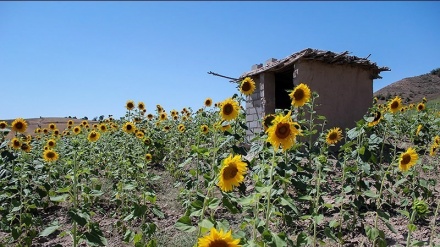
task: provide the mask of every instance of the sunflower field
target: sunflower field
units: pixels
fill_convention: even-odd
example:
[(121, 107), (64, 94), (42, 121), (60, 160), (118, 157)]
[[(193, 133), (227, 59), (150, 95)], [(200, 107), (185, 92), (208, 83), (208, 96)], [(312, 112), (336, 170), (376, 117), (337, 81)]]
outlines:
[[(0, 246), (198, 246), (202, 247), (275, 246), (440, 246), (440, 188), (439, 182), (440, 109), (425, 100), (416, 104), (404, 105), (398, 96), (383, 104), (376, 103), (353, 128), (344, 130), (336, 126), (326, 127), (325, 116), (316, 115), (315, 100), (320, 96), (305, 84), (298, 85), (290, 92), (291, 108), (280, 110), (261, 119), (263, 130), (250, 140), (246, 135), (245, 113), (241, 105), (255, 89), (254, 80), (247, 78), (237, 84), (237, 94), (216, 104), (208, 97), (195, 112), (190, 108), (167, 111), (158, 105), (149, 110), (143, 102), (126, 101), (126, 114), (119, 119), (108, 118), (98, 122), (73, 119), (67, 121), (67, 128), (59, 130), (55, 122), (37, 129), (32, 135), (27, 134), (28, 123), (22, 117), (10, 122), (0, 121), (0, 186)], [(14, 138), (5, 138), (12, 131)], [(174, 202), (174, 210), (168, 210)]]

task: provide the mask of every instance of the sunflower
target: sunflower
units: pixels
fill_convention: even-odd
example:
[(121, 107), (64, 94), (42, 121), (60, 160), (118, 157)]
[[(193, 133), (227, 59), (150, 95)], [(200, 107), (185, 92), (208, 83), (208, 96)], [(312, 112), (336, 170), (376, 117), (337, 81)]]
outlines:
[(245, 95), (249, 96), (250, 95), (255, 91), (256, 87), (255, 83), (253, 79), (249, 77), (245, 77), (247, 78), (243, 79), (240, 85), (240, 92)]
[(53, 134), (54, 136), (58, 136), (60, 133), (58, 129), (54, 129), (56, 130), (53, 130)]
[(292, 147), (295, 142), (295, 137), (301, 132), (295, 127), (295, 123), (291, 120), (291, 111), (285, 116), (280, 115), (276, 116), (272, 122), (272, 126), (267, 129), (268, 136), (267, 141), (275, 148), (273, 149), (277, 150), (281, 144), (284, 151)]
[(221, 103), (220, 107), (221, 107), (220, 111), (220, 115), (223, 120), (229, 121), (234, 119), (238, 116), (240, 108), (238, 102), (235, 100), (231, 98), (229, 98), (227, 99)]
[(292, 105), (297, 107), (301, 107), (302, 106), (310, 100), (311, 96), (311, 91), (309, 87), (306, 84), (302, 83), (295, 87), (295, 88), (289, 95), (292, 100)]
[(139, 104), (137, 105), (138, 107), (138, 109), (143, 111), (145, 108), (145, 103), (141, 101), (137, 103)]
[(123, 131), (127, 133), (134, 133), (136, 129), (135, 125), (133, 124), (135, 123), (130, 122), (126, 122), (123, 126)]
[(271, 125), (272, 127), (272, 122), (275, 118), (275, 114), (267, 114), (269, 115), (265, 115), (265, 117), (264, 117), (262, 122), (264, 129), (265, 132)]
[(133, 100), (129, 100), (127, 101), (125, 106), (128, 111), (129, 109), (129, 111), (134, 109), (135, 105)]
[(210, 98), (206, 98), (204, 102), (204, 104), (206, 107), (210, 107), (212, 104), (212, 99)]
[(88, 138), (88, 140), (91, 142), (96, 142), (100, 137), (100, 133), (93, 130), (89, 133)]
[(239, 247), (242, 245), (239, 245), (240, 239), (234, 239), (232, 236), (232, 231), (227, 232), (223, 232), (223, 230), (218, 231), (214, 228), (211, 228), (210, 233), (210, 234), (205, 236), (198, 239), (198, 247)]
[(74, 134), (76, 134), (76, 135), (80, 133), (81, 131), (81, 127), (79, 124), (77, 127), (76, 125), (73, 129)]
[(389, 110), (393, 113), (399, 112), (402, 107), (402, 105), (401, 98), (399, 96), (397, 96), (389, 102), (388, 105)]
[(81, 125), (85, 127), (87, 124), (88, 126), (88, 121), (84, 120), (81, 122)]
[(407, 151), (401, 154), (399, 160), (399, 169), (402, 171), (408, 171), (411, 167), (415, 165), (418, 159), (418, 155), (414, 148), (410, 147)]
[(422, 102), (424, 103), (428, 102), (427, 101), (426, 97), (423, 97)]
[(171, 129), (170, 126), (166, 125), (166, 127), (165, 125), (163, 130), (165, 131), (169, 131)]
[(420, 124), (419, 124), (416, 130), (416, 131), (415, 135), (418, 136), (420, 132), (421, 131), (423, 126)]
[(417, 106), (417, 110), (419, 111), (423, 111), (427, 108), (426, 107), (424, 103), (419, 103)]
[(21, 148), (21, 150), (27, 153), (29, 153), (31, 150), (31, 145), (27, 143), (22, 143)]
[(154, 115), (150, 113), (150, 114), (147, 115), (147, 117), (150, 121), (151, 120), (154, 118)]
[(50, 149), (48, 149), (43, 152), (43, 159), (48, 162), (50, 162), (58, 160), (59, 157), (58, 153)]
[(434, 139), (434, 143), (440, 146), (440, 136), (435, 136)]
[(73, 120), (68, 120), (67, 125), (71, 126), (75, 123), (74, 122)]
[(55, 130), (57, 127), (55, 123), (50, 123), (49, 126), (50, 131), (51, 130)]
[(219, 177), (219, 181), (217, 185), (219, 186), (221, 190), (225, 192), (232, 191), (234, 186), (238, 186), (244, 179), (244, 175), (247, 170), (247, 164), (241, 160), (241, 155), (237, 155), (233, 156), (230, 154), (227, 158), (223, 160), (223, 163), (220, 172)]
[(341, 140), (342, 138), (342, 130), (338, 127), (336, 127), (329, 130), (326, 136), (326, 143), (329, 145), (335, 144)]
[(12, 140), (11, 138), (10, 144), (13, 149), (20, 149), (21, 147), (21, 141), (17, 138), (13, 138)]
[(152, 160), (152, 155), (149, 153), (145, 155), (145, 158), (148, 162)]
[(149, 146), (151, 143), (151, 139), (147, 137), (145, 139), (144, 137), (143, 143), (147, 146)]
[(43, 133), (46, 134), (48, 133), (48, 129), (47, 128), (43, 128)]
[(179, 124), (178, 126), (178, 130), (182, 133), (185, 132), (185, 126), (183, 124)]
[(36, 128), (34, 131), (34, 133), (40, 133), (41, 132), (41, 128)]
[(432, 156), (435, 156), (439, 148), (439, 145), (435, 143), (433, 143), (430, 148), (430, 154), (428, 155)]
[(107, 125), (105, 124), (101, 124), (100, 123), (99, 128), (101, 132), (106, 132), (107, 130)]
[(49, 139), (46, 143), (47, 146), (51, 148), (55, 147), (56, 143), (56, 141), (52, 139)]
[(188, 119), (188, 117), (186, 116), (182, 116), (182, 121), (187, 121)]
[(140, 131), (136, 132), (136, 137), (140, 139), (143, 139), (144, 135), (144, 132), (143, 131)]
[(163, 113), (160, 113), (159, 119), (162, 121), (167, 119), (167, 114), (165, 112), (161, 112)]
[(207, 134), (209, 131), (209, 127), (206, 125), (201, 125), (200, 130), (201, 128), (201, 132), (204, 134)]
[(4, 121), (0, 121), (0, 129), (4, 129), (8, 126), (6, 122)]
[(26, 130), (28, 125), (26, 121), (22, 118), (18, 118), (14, 120), (11, 125), (13, 130), (20, 133), (24, 133)]

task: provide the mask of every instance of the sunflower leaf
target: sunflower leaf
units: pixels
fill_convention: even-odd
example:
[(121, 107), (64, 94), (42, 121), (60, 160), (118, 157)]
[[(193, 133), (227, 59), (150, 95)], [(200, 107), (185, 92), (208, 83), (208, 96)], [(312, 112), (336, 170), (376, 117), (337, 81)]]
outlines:
[(175, 223), (175, 227), (179, 230), (183, 231), (188, 233), (193, 232), (196, 230), (196, 227), (192, 225), (191, 220), (189, 216), (183, 216)]

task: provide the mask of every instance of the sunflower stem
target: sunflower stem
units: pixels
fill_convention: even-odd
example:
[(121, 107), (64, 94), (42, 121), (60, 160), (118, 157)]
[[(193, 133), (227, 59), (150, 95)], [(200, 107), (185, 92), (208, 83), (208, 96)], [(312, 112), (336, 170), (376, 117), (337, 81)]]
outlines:
[(431, 226), (430, 239), (429, 246), (434, 246), (433, 242), (435, 229), (436, 229), (436, 221), (440, 207), (440, 199), (437, 200), (437, 205), (436, 209), (434, 213), (434, 216), (432, 220)]
[(273, 148), (272, 166), (271, 164), (270, 172), (269, 189), (267, 197), (267, 203), (266, 222), (266, 227), (269, 231), (269, 222), (271, 211), (271, 195), (273, 184), (273, 173), (275, 166), (275, 162), (276, 152)]

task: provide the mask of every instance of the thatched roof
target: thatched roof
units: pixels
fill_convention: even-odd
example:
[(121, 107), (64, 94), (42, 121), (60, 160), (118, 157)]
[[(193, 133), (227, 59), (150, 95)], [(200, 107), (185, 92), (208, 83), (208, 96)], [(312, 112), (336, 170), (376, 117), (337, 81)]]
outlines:
[(345, 64), (362, 67), (366, 69), (372, 71), (372, 79), (383, 78), (379, 76), (379, 72), (386, 71), (390, 71), (389, 67), (379, 67), (374, 63), (373, 63), (366, 58), (361, 58), (354, 56), (347, 55), (351, 52), (346, 51), (341, 53), (335, 53), (330, 51), (326, 51), (308, 48), (301, 51), (293, 54), (283, 59), (279, 60), (274, 59), (264, 65), (260, 64), (255, 66), (253, 66), (253, 70), (247, 72), (240, 76), (240, 80), (241, 79), (248, 76), (254, 76), (264, 72), (275, 72), (284, 70), (285, 68), (299, 60), (314, 60), (324, 62), (324, 63), (340, 65)]

